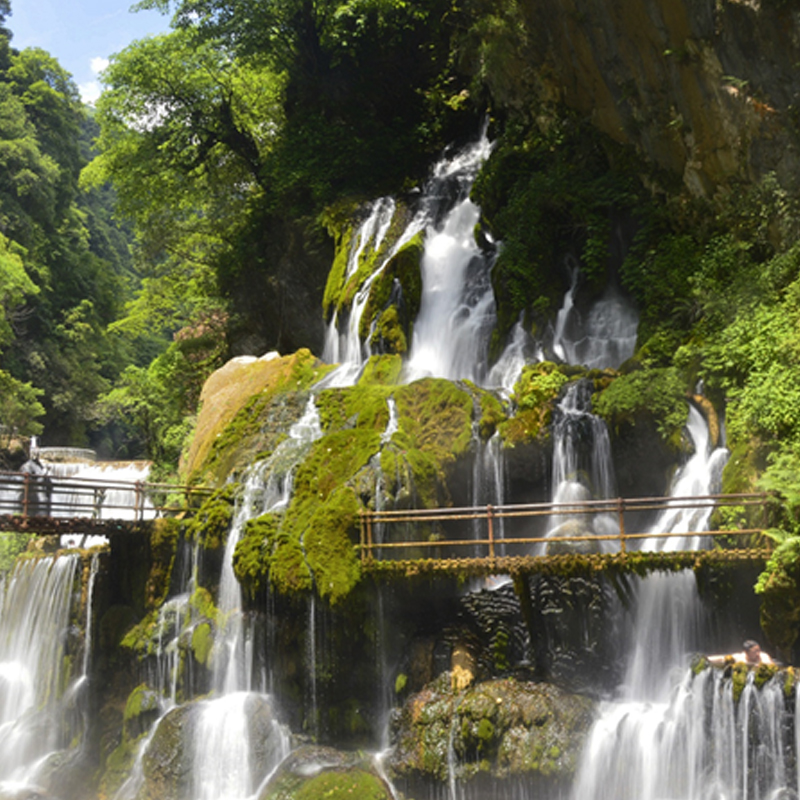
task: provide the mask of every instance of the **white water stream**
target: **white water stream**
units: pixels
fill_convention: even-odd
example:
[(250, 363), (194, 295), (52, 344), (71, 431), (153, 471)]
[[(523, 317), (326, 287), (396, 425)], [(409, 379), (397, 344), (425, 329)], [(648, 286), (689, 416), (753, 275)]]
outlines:
[[(70, 623), (71, 603), (80, 562), (77, 556), (19, 561), (6, 583), (0, 602), (0, 783), (11, 782), (21, 785), (34, 784), (49, 755), (65, 748), (81, 733), (72, 726), (69, 703), (76, 698), (77, 684), (85, 682), (85, 674), (71, 680), (66, 655), (65, 642)], [(86, 616), (91, 623), (90, 611)]]

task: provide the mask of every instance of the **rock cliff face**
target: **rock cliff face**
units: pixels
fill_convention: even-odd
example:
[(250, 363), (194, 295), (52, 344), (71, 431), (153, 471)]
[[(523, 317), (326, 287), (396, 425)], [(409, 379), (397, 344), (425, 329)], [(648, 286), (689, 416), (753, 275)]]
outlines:
[(750, 181), (774, 171), (784, 186), (797, 187), (798, 160), (796, 119), (799, 87), (791, 76), (800, 56), (800, 13), (791, 2), (772, 0), (647, 0), (628, 4), (613, 0), (527, 0), (520, 4), (513, 40), (505, 61), (505, 72), (486, 77), (503, 103), (513, 108), (528, 108), (532, 116), (547, 115), (547, 107), (560, 102), (582, 115), (617, 142), (634, 145), (641, 154), (668, 172), (678, 176), (694, 195), (708, 197), (738, 181)]

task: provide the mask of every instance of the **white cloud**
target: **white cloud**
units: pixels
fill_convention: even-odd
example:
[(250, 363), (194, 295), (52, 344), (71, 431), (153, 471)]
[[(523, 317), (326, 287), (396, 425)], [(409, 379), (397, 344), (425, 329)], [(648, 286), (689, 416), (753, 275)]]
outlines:
[(91, 59), (91, 69), (94, 74), (98, 74), (108, 67), (109, 63), (109, 59), (102, 57), (96, 57)]
[[(100, 96), (102, 89), (100, 83), (96, 80), (92, 80), (78, 85), (82, 101), (87, 104), (94, 104)], [(95, 57), (90, 60), (91, 70), (93, 74), (98, 75), (109, 65), (109, 59), (102, 57)]]
[(82, 101), (86, 104), (93, 105), (99, 97), (102, 91), (99, 82), (95, 81), (89, 81), (89, 82), (78, 84), (78, 88)]

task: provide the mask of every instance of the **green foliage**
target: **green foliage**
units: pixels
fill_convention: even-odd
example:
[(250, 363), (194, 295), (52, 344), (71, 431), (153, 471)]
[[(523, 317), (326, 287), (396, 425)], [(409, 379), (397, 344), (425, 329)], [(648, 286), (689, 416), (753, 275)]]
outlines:
[(610, 256), (611, 214), (632, 214), (641, 202), (642, 188), (634, 172), (610, 165), (602, 139), (588, 127), (565, 120), (544, 133), (532, 128), (509, 126), (476, 181), (472, 192), (495, 238), (504, 242), (493, 272), (493, 282), (499, 306), (497, 341), (503, 341), (522, 311), (535, 319), (553, 311), (569, 284), (569, 273), (560, 267), (568, 257), (580, 265), (585, 276), (596, 289), (605, 288)]
[(617, 377), (605, 388), (593, 396), (593, 410), (617, 429), (623, 425), (635, 425), (637, 421), (652, 420), (663, 439), (667, 442), (674, 441), (686, 423), (687, 411), (685, 385), (678, 371), (673, 368), (653, 368), (639, 370)]
[(35, 537), (31, 534), (6, 532), (0, 534), (0, 572), (7, 572), (13, 568), (17, 558), (20, 553), (24, 552), (28, 545)]
[(755, 587), (756, 593), (762, 595), (761, 618), (762, 628), (770, 641), (784, 654), (788, 655), (797, 638), (800, 619), (800, 536), (790, 536), (776, 548), (769, 560)]
[(8, 448), (12, 439), (18, 436), (26, 436), (40, 434), (44, 428), (36, 419), (44, 415), (45, 410), (38, 398), (43, 394), (43, 390), (37, 389), (29, 383), (24, 383), (15, 379), (5, 371), (0, 370), (0, 435), (0, 447)]
[(128, 366), (121, 375), (116, 387), (102, 397), (99, 408), (105, 422), (112, 422), (124, 429), (127, 452), (117, 452), (118, 456), (146, 456), (155, 462), (156, 467), (168, 473), (175, 472), (184, 446), (193, 428), (201, 390), (206, 378), (223, 362), (224, 344), (218, 330), (222, 323), (213, 317), (205, 323), (183, 331), (169, 347), (146, 367)]

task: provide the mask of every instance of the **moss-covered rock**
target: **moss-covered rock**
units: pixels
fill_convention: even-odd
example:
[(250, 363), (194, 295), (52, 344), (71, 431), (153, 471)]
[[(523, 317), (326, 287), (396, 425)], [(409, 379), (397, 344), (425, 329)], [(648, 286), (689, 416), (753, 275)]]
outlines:
[(688, 414), (685, 382), (675, 368), (654, 368), (638, 370), (605, 382), (593, 398), (593, 410), (618, 432), (622, 426), (635, 426), (644, 422), (650, 422), (662, 437), (676, 451), (681, 450), (681, 438)]
[(374, 323), (375, 332), (370, 343), (381, 352), (402, 354), (406, 352), (412, 326), (420, 307), (422, 288), (420, 267), (424, 249), (424, 235), (421, 231), (407, 243), (389, 260), (371, 286), (370, 294), (361, 319), (360, 335), (363, 340), (367, 339)]
[(332, 368), (321, 363), (307, 350), (300, 350), (292, 355), (281, 357), (276, 354), (260, 359), (234, 359), (212, 375), (203, 388), (200, 413), (188, 455), (181, 469), (189, 482), (204, 482), (220, 487), (231, 474), (243, 469), (260, 455), (271, 452), (292, 423), (301, 417), (307, 398), (302, 394)]
[(235, 493), (238, 487), (236, 483), (229, 483), (206, 498), (186, 526), (186, 535), (188, 539), (195, 540), (206, 550), (214, 550), (223, 548), (232, 522)]
[[(430, 378), (410, 386), (388, 386), (374, 378), (383, 359), (371, 361), (374, 370), (353, 387), (322, 390), (316, 399), (323, 436), (312, 443), (294, 472), (293, 493), (287, 510), (249, 521), (234, 558), (236, 574), (252, 595), (264, 588), (267, 580), (282, 592), (303, 592), (313, 589), (334, 604), (350, 593), (361, 577), (355, 548), (359, 534), (359, 511), (374, 504), (377, 485), (382, 484), (385, 497), (396, 504), (413, 497), (416, 504), (449, 504), (448, 478), (456, 461), (469, 453), (472, 437), (472, 417), (476, 406), (482, 409), (487, 433), (492, 430), (500, 413), (497, 401), (476, 389)], [(394, 397), (397, 413), (397, 429), (390, 438), (385, 436), (390, 417), (389, 400)], [(393, 370), (396, 362), (391, 358), (387, 363)]]
[(389, 800), (394, 796), (390, 788), (377, 772), (372, 761), (361, 754), (343, 753), (332, 748), (306, 745), (295, 750), (283, 763), (258, 796), (258, 800)]
[(517, 407), (516, 413), (499, 424), (499, 429), (505, 443), (510, 447), (534, 441), (546, 435), (556, 401), (564, 385), (568, 382), (569, 378), (553, 362), (542, 362), (525, 366), (514, 388), (512, 398)]
[(499, 680), (475, 684), (462, 692), (454, 692), (446, 675), (407, 700), (393, 727), (394, 748), (390, 763), (391, 774), (398, 779), (423, 777), (441, 784), (449, 779), (448, 753), (451, 747), (457, 758), (456, 779), (465, 783), (485, 773), (501, 779), (531, 776), (568, 782), (574, 773), (580, 752), (593, 720), (594, 702), (585, 697), (569, 694), (549, 684)]
[(193, 785), (198, 769), (195, 758), (198, 749), (197, 736), (202, 716), (209, 708), (209, 704), (222, 704), (215, 711), (244, 715), (247, 720), (246, 735), (238, 745), (248, 749), (251, 785), (256, 786), (278, 764), (283, 754), (283, 735), (275, 725), (276, 715), (268, 696), (252, 694), (237, 694), (215, 700), (201, 700), (179, 706), (169, 711), (160, 721), (142, 757), (143, 782), (136, 800), (182, 800), (193, 795)]

